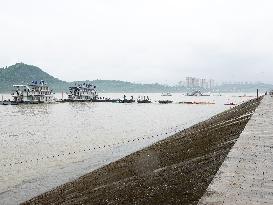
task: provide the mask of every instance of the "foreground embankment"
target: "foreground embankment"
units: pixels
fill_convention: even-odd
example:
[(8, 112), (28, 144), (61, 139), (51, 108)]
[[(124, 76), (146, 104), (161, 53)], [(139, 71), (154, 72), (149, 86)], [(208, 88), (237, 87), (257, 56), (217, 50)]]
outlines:
[(207, 190), (199, 202), (199, 205), (211, 205), (222, 204), (242, 205), (273, 204), (273, 137), (272, 133), (273, 127), (273, 114), (272, 110), (273, 106), (273, 96), (266, 95), (246, 126), (244, 130), (234, 145), (212, 181), (207, 189)]
[(197, 204), (199, 199), (201, 198), (230, 150), (241, 133), (260, 102), (261, 98), (258, 100), (251, 100), (217, 115), (207, 120), (178, 133), (164, 140), (158, 142), (142, 150), (136, 152), (85, 175), (76, 180), (66, 184), (32, 199), (23, 204)]

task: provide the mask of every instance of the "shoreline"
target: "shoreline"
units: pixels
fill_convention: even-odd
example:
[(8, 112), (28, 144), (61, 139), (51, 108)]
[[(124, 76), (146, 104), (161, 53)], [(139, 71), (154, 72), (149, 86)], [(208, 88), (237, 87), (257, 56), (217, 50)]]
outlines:
[(166, 203), (177, 204), (188, 204), (197, 203), (202, 196), (230, 150), (239, 136), (262, 98), (257, 101), (256, 99), (249, 101), (216, 115), (209, 119), (193, 126), (145, 148), (87, 174), (73, 181), (60, 186), (52, 190), (34, 198), (23, 204), (73, 204), (77, 203), (90, 204), (158, 204)]

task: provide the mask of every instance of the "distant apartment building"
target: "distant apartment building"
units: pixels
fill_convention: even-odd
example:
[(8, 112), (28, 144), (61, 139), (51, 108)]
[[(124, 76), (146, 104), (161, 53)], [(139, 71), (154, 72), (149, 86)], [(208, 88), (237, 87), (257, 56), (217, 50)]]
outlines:
[(211, 89), (215, 87), (215, 81), (211, 79), (209, 80), (203, 78), (201, 79), (193, 77), (186, 77), (185, 81), (185, 85), (187, 88), (191, 88), (200, 87), (206, 89)]
[(195, 87), (199, 87), (200, 85), (200, 79), (192, 77), (186, 77), (186, 87), (191, 88)]
[(193, 78), (191, 77), (186, 77), (186, 87), (189, 88), (193, 87)]
[(207, 89), (209, 84), (208, 83), (206, 79), (201, 79), (201, 83), (200, 87)]
[(209, 89), (211, 89), (215, 87), (215, 81), (211, 79), (209, 81)]

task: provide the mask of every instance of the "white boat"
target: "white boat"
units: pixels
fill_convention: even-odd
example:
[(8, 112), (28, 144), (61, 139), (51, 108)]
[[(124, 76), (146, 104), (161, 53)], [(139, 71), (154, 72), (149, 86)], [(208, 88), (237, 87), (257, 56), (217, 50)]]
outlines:
[(96, 86), (90, 84), (82, 83), (84, 84), (80, 84), (70, 87), (69, 88), (68, 98), (67, 101), (72, 101), (70, 102), (79, 101), (91, 101), (96, 99), (97, 95)]
[(148, 96), (139, 96), (137, 100), (137, 103), (151, 103), (151, 101)]
[(166, 93), (162, 93), (161, 96), (172, 96), (172, 94), (168, 92)]
[(51, 90), (49, 88), (47, 84), (42, 80), (40, 82), (36, 81), (32, 81), (32, 83), (31, 84), (23, 85), (13, 85), (14, 89), (14, 92), (11, 94), (13, 98), (13, 101), (11, 102), (18, 103), (27, 103), (34, 104), (43, 103), (47, 103), (54, 102), (55, 100)]
[(197, 90), (198, 91), (194, 91), (191, 93), (187, 93), (186, 96), (210, 96), (209, 92), (208, 94), (205, 94), (201, 92), (202, 91)]

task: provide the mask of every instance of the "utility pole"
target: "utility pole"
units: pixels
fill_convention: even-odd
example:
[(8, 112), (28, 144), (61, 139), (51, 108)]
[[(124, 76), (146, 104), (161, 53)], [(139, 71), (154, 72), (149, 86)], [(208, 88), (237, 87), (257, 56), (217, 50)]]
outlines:
[(257, 88), (257, 100), (259, 97), (259, 90)]

